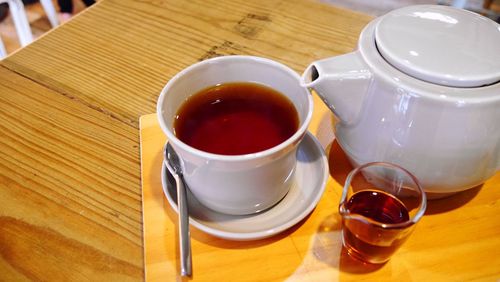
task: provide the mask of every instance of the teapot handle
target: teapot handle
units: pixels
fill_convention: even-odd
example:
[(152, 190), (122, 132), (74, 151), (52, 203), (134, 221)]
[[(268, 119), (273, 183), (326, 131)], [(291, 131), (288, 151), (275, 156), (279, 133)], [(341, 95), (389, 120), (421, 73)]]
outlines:
[(302, 76), (302, 86), (312, 89), (320, 96), (323, 101), (340, 120), (345, 123), (352, 123), (358, 115), (361, 109), (365, 95), (368, 89), (373, 76), (365, 62), (363, 60), (359, 51), (325, 59), (314, 62), (307, 68)]

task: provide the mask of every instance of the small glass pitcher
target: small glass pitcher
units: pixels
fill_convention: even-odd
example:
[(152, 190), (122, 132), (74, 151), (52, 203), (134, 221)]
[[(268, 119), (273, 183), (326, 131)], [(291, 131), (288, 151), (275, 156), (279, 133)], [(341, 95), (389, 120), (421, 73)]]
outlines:
[(339, 211), (342, 218), (342, 238), (343, 244), (349, 254), (353, 257), (369, 263), (385, 263), (406, 240), (426, 210), (426, 195), (415, 176), (403, 168), (393, 164), (381, 162), (372, 162), (360, 166), (349, 173), (345, 183), (339, 207)]

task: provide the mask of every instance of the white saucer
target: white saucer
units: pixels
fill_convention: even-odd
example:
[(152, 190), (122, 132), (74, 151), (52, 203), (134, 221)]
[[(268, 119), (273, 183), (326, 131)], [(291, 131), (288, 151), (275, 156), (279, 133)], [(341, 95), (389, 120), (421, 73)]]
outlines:
[[(297, 164), (295, 174), (295, 181), (287, 194), (278, 204), (267, 210), (256, 214), (241, 216), (222, 214), (209, 209), (198, 202), (188, 189), (188, 208), (190, 216), (190, 224), (203, 231), (217, 237), (233, 240), (253, 240), (268, 237), (279, 233), (293, 226), (309, 214), (317, 204), (324, 192), (329, 173), (327, 157), (319, 142), (311, 133), (307, 132), (297, 151)], [(173, 178), (163, 164), (161, 175), (164, 193), (173, 209), (177, 212), (177, 195)]]

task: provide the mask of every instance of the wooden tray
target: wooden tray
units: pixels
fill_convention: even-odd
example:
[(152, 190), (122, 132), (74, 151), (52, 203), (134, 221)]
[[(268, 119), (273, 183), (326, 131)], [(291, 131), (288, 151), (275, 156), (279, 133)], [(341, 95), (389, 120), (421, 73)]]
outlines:
[(223, 240), (204, 233), (191, 225), (194, 277), (181, 279), (179, 275), (179, 256), (177, 228), (177, 215), (171, 208), (163, 194), (160, 176), (162, 160), (162, 149), (166, 139), (159, 126), (155, 114), (141, 116), (140, 124), (143, 202), (145, 276), (147, 281), (167, 281), (182, 280), (209, 281), (324, 281), (351, 280), (425, 280), (429, 278), (444, 280), (496, 279), (500, 278), (500, 210), (500, 172), (480, 187), (469, 190), (446, 199), (430, 201), (427, 212), (410, 238), (388, 263), (381, 265), (365, 265), (350, 258), (342, 248), (340, 234), (340, 219), (337, 212), (337, 207), (345, 177), (352, 168), (334, 139), (332, 131), (333, 121), (329, 111), (315, 96), (315, 113), (309, 130), (315, 135), (326, 150), (329, 159), (330, 177), (324, 194), (318, 205), (309, 216), (287, 231), (267, 239), (245, 242)]

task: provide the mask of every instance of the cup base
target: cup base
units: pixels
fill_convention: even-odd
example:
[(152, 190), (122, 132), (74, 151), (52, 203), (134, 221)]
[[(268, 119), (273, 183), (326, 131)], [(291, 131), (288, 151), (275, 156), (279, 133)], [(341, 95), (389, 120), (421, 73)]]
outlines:
[(214, 212), (227, 215), (236, 216), (251, 216), (256, 215), (262, 213), (271, 209), (277, 205), (285, 198), (289, 191), (292, 184), (289, 184), (283, 196), (280, 197), (277, 201), (269, 203), (263, 208), (258, 208), (252, 207), (248, 209), (242, 210), (227, 209), (226, 207), (215, 206), (205, 202), (201, 199), (197, 198), (197, 201), (206, 208)]
[(345, 249), (347, 253), (350, 257), (363, 263), (376, 264), (383, 264), (389, 261), (390, 257), (385, 258), (375, 257), (369, 256), (359, 252), (356, 248), (352, 247), (345, 239), (344, 231), (343, 230), (341, 238), (342, 240), (342, 244)]

